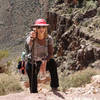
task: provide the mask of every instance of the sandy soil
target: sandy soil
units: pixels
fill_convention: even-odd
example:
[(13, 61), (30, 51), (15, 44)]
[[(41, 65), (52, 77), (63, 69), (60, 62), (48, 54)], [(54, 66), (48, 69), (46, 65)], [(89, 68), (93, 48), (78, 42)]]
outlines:
[(33, 94), (29, 93), (29, 90), (26, 90), (20, 93), (9, 94), (9, 95), (4, 96), (0, 96), (0, 100), (100, 100), (100, 93), (95, 94), (91, 94), (83, 95), (76, 93), (70, 93), (72, 94), (62, 92), (60, 91), (52, 91), (48, 90), (45, 88), (43, 88), (39, 93), (35, 93)]
[(29, 92), (29, 88), (25, 88), (25, 86), (23, 84), (25, 83), (21, 83), (23, 87), (24, 91), (19, 93), (14, 93), (2, 96), (0, 96), (0, 100), (100, 100), (100, 75), (96, 75), (98, 76), (94, 76), (92, 79), (92, 83), (88, 84), (84, 87), (72, 88), (69, 89), (64, 92), (60, 91), (50, 91), (50, 87), (48, 83), (46, 84), (42, 83), (38, 84), (38, 89), (39, 93), (31, 93)]

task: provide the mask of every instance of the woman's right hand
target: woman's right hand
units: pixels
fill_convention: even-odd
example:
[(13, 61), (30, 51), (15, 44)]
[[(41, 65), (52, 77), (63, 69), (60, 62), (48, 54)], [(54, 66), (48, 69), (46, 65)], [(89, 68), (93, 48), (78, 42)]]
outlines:
[(28, 43), (31, 47), (33, 45), (33, 41), (36, 37), (36, 32), (35, 31), (31, 31), (27, 40), (27, 45)]
[(36, 37), (36, 32), (35, 31), (31, 31), (30, 34), (30, 40), (34, 40)]

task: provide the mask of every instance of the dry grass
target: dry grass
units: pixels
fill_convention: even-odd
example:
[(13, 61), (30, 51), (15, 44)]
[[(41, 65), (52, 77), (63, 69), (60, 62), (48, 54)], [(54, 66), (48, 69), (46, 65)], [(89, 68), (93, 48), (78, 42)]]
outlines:
[[(0, 95), (5, 95), (11, 93), (18, 92), (23, 90), (20, 83), (19, 78), (16, 76), (18, 75), (12, 74), (11, 65), (12, 65), (12, 61), (8, 61), (5, 63), (0, 65)], [(1, 50), (0, 53), (0, 59), (1, 61), (4, 57), (4, 59), (8, 57), (9, 55), (8, 51)]]
[(18, 92), (22, 91), (22, 90), (21, 86), (17, 77), (13, 75), (4, 74), (0, 74), (0, 95), (5, 95), (12, 92)]
[(0, 50), (0, 60), (5, 57), (8, 57), (9, 54), (8, 51), (4, 50)]
[(82, 71), (75, 72), (75, 73), (68, 76), (65, 75), (65, 71), (60, 77), (60, 85), (62, 91), (63, 89), (63, 91), (71, 87), (79, 87), (84, 85), (90, 83), (91, 79), (92, 76), (95, 75), (100, 74), (100, 70), (99, 72), (97, 69), (88, 68)]
[(11, 68), (9, 67), (13, 64), (12, 63), (11, 61), (7, 61), (6, 63), (2, 64), (0, 64), (0, 73), (4, 73), (8, 74), (11, 73)]

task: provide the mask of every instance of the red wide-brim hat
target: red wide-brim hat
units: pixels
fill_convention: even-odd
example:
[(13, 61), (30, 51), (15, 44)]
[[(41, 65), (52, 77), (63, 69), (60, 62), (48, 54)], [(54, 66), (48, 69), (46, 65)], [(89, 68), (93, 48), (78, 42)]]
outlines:
[(35, 25), (34, 23), (33, 27), (38, 26), (48, 26), (50, 25), (46, 23), (45, 19), (38, 19), (35, 21)]

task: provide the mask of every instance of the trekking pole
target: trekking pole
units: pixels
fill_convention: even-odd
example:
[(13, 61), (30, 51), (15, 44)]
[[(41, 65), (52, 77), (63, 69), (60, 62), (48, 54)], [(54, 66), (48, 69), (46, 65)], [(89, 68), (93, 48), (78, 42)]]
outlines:
[(31, 89), (30, 87), (31, 91), (32, 93), (33, 84), (34, 86), (33, 81), (33, 74), (34, 74), (36, 69), (35, 68), (35, 60), (33, 59), (34, 57), (34, 47), (35, 39), (33, 40), (32, 49), (32, 56), (31, 54), (32, 60), (32, 71), (31, 76), (32, 74), (31, 81), (31, 85), (30, 83), (31, 87)]

